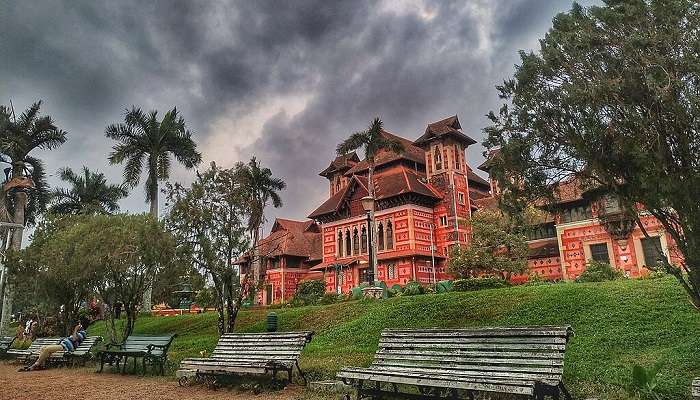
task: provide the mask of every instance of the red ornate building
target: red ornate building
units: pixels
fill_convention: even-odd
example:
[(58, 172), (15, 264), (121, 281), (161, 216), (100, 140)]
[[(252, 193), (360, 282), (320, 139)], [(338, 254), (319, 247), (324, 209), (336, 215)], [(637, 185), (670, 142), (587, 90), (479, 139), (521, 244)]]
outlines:
[[(466, 161), (465, 149), (476, 142), (462, 131), (457, 115), (427, 125), (424, 134), (414, 141), (383, 131), (385, 137), (402, 142), (403, 152), (380, 151), (375, 157), (374, 190), (376, 202), (375, 220), (378, 274), (376, 278), (390, 286), (414, 280), (429, 283), (450, 278), (446, 271), (448, 253), (452, 246), (469, 244), (471, 214), (496, 205), (494, 195), (499, 192), (495, 181), (487, 181), (475, 174)], [(329, 181), (329, 197), (309, 215), (310, 220), (305, 222), (277, 219), (269, 236), (261, 241), (266, 288), (259, 297), (263, 304), (284, 301), (292, 296), (298, 283), (306, 279), (324, 279), (327, 290), (346, 293), (368, 279), (368, 229), (361, 199), (368, 195), (368, 163), (353, 154), (336, 157), (320, 175)], [(588, 260), (606, 260), (632, 277), (640, 274), (648, 260), (657, 257), (652, 241), (658, 241), (665, 254), (674, 260), (670, 238), (664, 234), (655, 219), (643, 215), (642, 220), (655, 240), (644, 239), (638, 227), (627, 240), (613, 240), (597, 217), (596, 209), (581, 194), (577, 182), (569, 182), (558, 189), (559, 210), (534, 230), (530, 242), (529, 273), (537, 273), (550, 280), (574, 279), (583, 271)], [(513, 278), (517, 282), (527, 280), (527, 274)], [(478, 168), (488, 172), (488, 160)], [(250, 266), (245, 258), (242, 262), (243, 272)]]

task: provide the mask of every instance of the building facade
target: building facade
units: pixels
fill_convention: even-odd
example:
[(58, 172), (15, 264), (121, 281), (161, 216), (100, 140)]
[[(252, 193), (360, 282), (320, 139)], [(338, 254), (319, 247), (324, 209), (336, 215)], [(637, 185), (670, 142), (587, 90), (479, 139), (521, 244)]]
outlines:
[[(428, 125), (422, 135), (414, 141), (383, 131), (385, 138), (402, 143), (403, 151), (396, 153), (384, 150), (375, 155), (375, 166), (373, 178), (375, 205), (375, 244), (377, 248), (377, 280), (383, 281), (390, 287), (395, 284), (403, 285), (414, 280), (427, 284), (451, 278), (446, 270), (450, 248), (470, 244), (470, 217), (479, 210), (495, 207), (499, 188), (494, 180), (487, 181), (476, 174), (467, 163), (465, 150), (476, 142), (462, 131), (456, 115)], [(346, 293), (368, 280), (369, 229), (367, 215), (361, 206), (361, 199), (369, 194), (368, 163), (353, 153), (336, 157), (320, 175), (328, 181), (328, 198), (311, 213), (308, 221), (276, 220), (270, 235), (262, 240), (260, 248), (265, 284), (259, 299), (263, 305), (291, 299), (299, 282), (310, 279), (323, 279), (328, 292)], [(531, 273), (550, 280), (574, 279), (584, 271), (589, 260), (606, 261), (633, 277), (645, 272), (645, 266), (662, 256), (677, 262), (671, 239), (653, 217), (642, 215), (641, 219), (652, 239), (646, 239), (638, 227), (626, 240), (615, 240), (598, 217), (596, 206), (584, 198), (576, 182), (569, 182), (558, 188), (558, 208), (550, 218), (531, 231), (528, 273), (512, 278), (515, 283), (526, 281)], [(241, 262), (244, 272), (251, 262), (244, 257)], [(488, 173), (488, 160), (478, 168)]]

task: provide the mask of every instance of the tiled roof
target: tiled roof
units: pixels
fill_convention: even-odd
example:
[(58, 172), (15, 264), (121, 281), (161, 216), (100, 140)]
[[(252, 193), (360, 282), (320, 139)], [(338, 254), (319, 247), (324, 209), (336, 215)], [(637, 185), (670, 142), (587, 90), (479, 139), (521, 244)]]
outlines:
[(467, 176), (470, 183), (474, 183), (478, 185), (486, 187), (488, 189), (490, 189), (490, 183), (486, 180), (478, 175), (468, 166), (467, 167)]
[[(425, 151), (416, 146), (409, 140), (391, 133), (385, 130), (382, 130), (382, 135), (389, 140), (397, 141), (403, 145), (403, 151), (400, 153), (396, 153), (389, 151), (381, 150), (376, 154), (374, 159), (375, 167), (390, 163), (402, 159), (404, 159), (415, 162), (422, 165), (425, 164)], [(344, 174), (347, 176), (360, 173), (368, 170), (369, 165), (366, 159), (354, 165), (350, 170), (349, 170)]]
[(368, 193), (367, 186), (367, 178), (358, 176), (354, 176), (352, 181), (346, 186), (337, 192), (311, 213), (308, 217), (313, 218), (326, 214), (339, 211), (344, 201), (354, 184), (358, 184), (365, 193)]
[(343, 171), (351, 168), (360, 161), (358, 156), (357, 156), (356, 152), (352, 152), (352, 153), (344, 155), (340, 155), (335, 158), (325, 170), (319, 173), (319, 175), (326, 177), (334, 172), (339, 171)]
[(483, 171), (488, 172), (491, 166), (492, 160), (500, 155), (500, 149), (493, 149), (488, 152), (486, 156), (486, 160), (480, 165), (476, 168)]
[(554, 198), (557, 203), (566, 203), (578, 201), (583, 199), (584, 190), (579, 179), (571, 178), (565, 181), (560, 182), (554, 190)]
[(476, 208), (480, 210), (489, 209), (493, 210), (498, 208), (498, 199), (495, 197), (483, 197), (485, 198), (480, 198), (472, 201), (472, 206), (473, 204)]
[(315, 222), (311, 220), (305, 221), (299, 221), (277, 218), (269, 235), (259, 241), (260, 254), (266, 256), (291, 255), (291, 256), (308, 257), (312, 260), (320, 259), (322, 246), (321, 241), (321, 234), (319, 229)]
[(560, 255), (559, 251), (558, 242), (556, 238), (549, 241), (539, 242), (535, 244), (530, 245), (528, 252), (528, 258), (558, 257)]
[(425, 133), (414, 142), (415, 144), (419, 145), (430, 142), (432, 140), (445, 136), (451, 136), (457, 140), (467, 145), (475, 144), (476, 141), (462, 132), (460, 124), (457, 115), (452, 116), (436, 122), (428, 124), (426, 128)]

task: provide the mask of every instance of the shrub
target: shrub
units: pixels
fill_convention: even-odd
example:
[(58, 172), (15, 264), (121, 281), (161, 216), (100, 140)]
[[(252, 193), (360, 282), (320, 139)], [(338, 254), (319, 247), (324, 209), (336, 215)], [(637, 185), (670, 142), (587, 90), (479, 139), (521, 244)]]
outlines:
[(337, 303), (340, 299), (339, 300), (339, 295), (334, 292), (328, 292), (324, 294), (320, 300), (320, 304), (325, 305)]
[(419, 282), (415, 281), (409, 281), (404, 288), (402, 294), (408, 296), (424, 294), (426, 290), (424, 286)]
[(477, 278), (469, 278), (457, 280), (453, 282), (454, 290), (459, 291), (472, 291), (486, 289), (501, 288), (506, 287), (511, 285), (508, 282), (502, 279), (493, 277), (481, 277)]
[(537, 273), (533, 273), (528, 275), (528, 279), (526, 283), (528, 285), (534, 286), (536, 285), (549, 284), (552, 282), (548, 280), (542, 275)]
[(435, 289), (437, 293), (443, 293), (450, 292), (454, 290), (454, 286), (453, 282), (449, 280), (444, 280), (446, 281), (442, 281), (438, 282)]
[(311, 305), (318, 304), (325, 292), (325, 285), (323, 281), (319, 280), (308, 280), (310, 281), (305, 281), (299, 284), (295, 293), (293, 301), (301, 305)]
[(587, 265), (585, 271), (575, 280), (578, 282), (598, 282), (615, 280), (623, 277), (624, 273), (619, 269), (612, 266), (608, 263), (596, 261), (590, 261)]

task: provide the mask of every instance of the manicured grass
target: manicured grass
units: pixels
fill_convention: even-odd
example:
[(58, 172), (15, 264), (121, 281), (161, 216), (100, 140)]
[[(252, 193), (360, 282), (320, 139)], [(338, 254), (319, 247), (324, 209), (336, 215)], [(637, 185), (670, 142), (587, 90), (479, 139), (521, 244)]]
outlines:
[[(280, 330), (313, 330), (317, 333), (302, 355), (302, 367), (313, 379), (333, 377), (342, 366), (364, 366), (370, 363), (377, 346), (381, 329), (389, 327), (404, 327), (408, 328), (482, 326), (541, 325), (571, 324), (576, 332), (567, 349), (565, 365), (565, 382), (576, 399), (593, 396), (603, 399), (625, 399), (632, 398), (627, 392), (632, 366), (636, 363), (648, 367), (661, 362), (658, 391), (665, 399), (689, 399), (690, 383), (693, 376), (700, 376), (700, 313), (691, 307), (683, 291), (672, 278), (651, 280), (628, 280), (590, 284), (567, 283), (536, 286), (527, 286), (470, 292), (395, 298), (382, 301), (360, 301), (332, 305), (273, 310), (279, 315)], [(201, 315), (141, 318), (137, 323), (135, 334), (156, 334), (175, 332), (179, 335), (171, 349), (171, 358), (175, 363), (184, 357), (197, 356), (201, 350), (212, 350), (217, 340), (215, 313)], [(264, 331), (266, 310), (242, 311), (237, 322), (237, 330), (247, 332)], [(102, 326), (98, 323), (90, 329), (92, 334), (103, 334)]]

